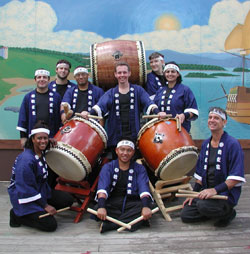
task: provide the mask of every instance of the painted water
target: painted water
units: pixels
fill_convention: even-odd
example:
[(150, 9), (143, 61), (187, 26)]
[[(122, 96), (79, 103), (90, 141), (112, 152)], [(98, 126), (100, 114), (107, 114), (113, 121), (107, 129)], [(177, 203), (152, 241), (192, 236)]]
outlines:
[[(222, 77), (201, 79), (199, 78), (185, 78), (184, 76), (192, 71), (182, 71), (183, 83), (189, 86), (193, 92), (196, 98), (198, 104), (199, 110), (199, 117), (196, 121), (192, 122), (191, 132), (193, 139), (204, 139), (208, 137), (210, 133), (207, 127), (207, 116), (209, 107), (214, 106), (219, 106), (225, 109), (226, 105), (226, 98), (210, 103), (207, 101), (224, 96), (224, 93), (221, 87), (222, 83), (228, 94), (230, 88), (241, 84), (241, 76), (235, 77)], [(17, 122), (18, 118), (18, 113), (4, 110), (4, 108), (9, 107), (20, 107), (23, 98), (27, 91), (19, 95), (14, 96), (7, 100), (4, 104), (0, 106), (0, 139), (19, 139), (19, 133), (16, 129)], [(228, 133), (238, 139), (250, 139), (250, 125), (239, 123), (229, 118), (228, 123), (225, 129)], [(246, 84), (250, 84), (250, 73), (246, 73)], [(228, 73), (237, 74), (228, 69)], [(29, 89), (30, 87), (23, 87), (21, 90)], [(216, 72), (214, 71), (210, 72), (206, 72), (207, 74)], [(249, 87), (250, 85), (245, 85)]]

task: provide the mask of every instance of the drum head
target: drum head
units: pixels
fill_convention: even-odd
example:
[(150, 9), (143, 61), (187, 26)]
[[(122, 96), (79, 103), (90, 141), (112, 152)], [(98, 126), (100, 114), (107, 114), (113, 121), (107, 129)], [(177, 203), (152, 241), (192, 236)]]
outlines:
[(184, 176), (194, 168), (196, 164), (198, 157), (198, 155), (196, 151), (186, 151), (186, 152), (178, 154), (172, 158), (167, 162), (163, 160), (160, 164), (158, 168), (155, 172), (156, 176), (163, 180), (170, 180), (182, 177)]
[(91, 168), (89, 168), (89, 165), (84, 165), (86, 164), (82, 159), (69, 149), (67, 150), (59, 146), (52, 148), (46, 153), (45, 158), (46, 156), (46, 161), (51, 169), (55, 172), (60, 176), (68, 180), (76, 181), (80, 181), (84, 179), (86, 177), (87, 173), (91, 171)]

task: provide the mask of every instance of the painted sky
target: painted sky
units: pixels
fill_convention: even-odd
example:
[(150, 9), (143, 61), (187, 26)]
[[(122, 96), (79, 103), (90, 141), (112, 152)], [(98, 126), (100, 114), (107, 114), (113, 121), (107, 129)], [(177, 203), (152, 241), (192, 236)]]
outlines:
[(89, 52), (89, 46), (94, 43), (115, 39), (142, 40), (146, 49), (155, 50), (168, 49), (186, 53), (220, 52), (223, 47), (225, 38), (237, 23), (243, 23), (246, 15), (250, 8), (250, 1), (246, 0), (168, 0), (73, 0), (45, 0), (41, 1), (33, 0), (0, 0), (0, 45), (43, 48), (69, 52)]

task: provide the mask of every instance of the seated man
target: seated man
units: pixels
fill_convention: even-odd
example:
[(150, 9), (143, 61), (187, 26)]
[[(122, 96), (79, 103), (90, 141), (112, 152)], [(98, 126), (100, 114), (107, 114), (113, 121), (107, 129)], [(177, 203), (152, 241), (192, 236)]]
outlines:
[(100, 232), (102, 233), (109, 230), (117, 229), (119, 226), (106, 220), (107, 215), (126, 223), (127, 223), (142, 215), (145, 220), (132, 226), (131, 231), (137, 230), (142, 223), (149, 225), (147, 220), (152, 217), (151, 206), (151, 196), (149, 190), (149, 180), (145, 168), (141, 165), (131, 161), (135, 151), (135, 145), (131, 140), (126, 138), (117, 143), (116, 151), (118, 158), (104, 165), (100, 173), (97, 192), (98, 204), (97, 217), (104, 221), (101, 225)]
[[(227, 122), (227, 115), (225, 111), (218, 107), (213, 107), (209, 109), (208, 126), (211, 132), (211, 137), (203, 142), (196, 169), (196, 172), (194, 176), (197, 179), (193, 190), (199, 192), (197, 199), (188, 198), (184, 202), (184, 207), (181, 216), (183, 222), (196, 222), (206, 220), (212, 218), (217, 219), (214, 225), (218, 227), (225, 227), (235, 218), (236, 212), (234, 208), (237, 204), (241, 193), (241, 185), (245, 182), (244, 173), (244, 160), (242, 148), (237, 140), (229, 135), (223, 130)], [(212, 196), (217, 194), (226, 195), (229, 200), (212, 199), (208, 199)]]

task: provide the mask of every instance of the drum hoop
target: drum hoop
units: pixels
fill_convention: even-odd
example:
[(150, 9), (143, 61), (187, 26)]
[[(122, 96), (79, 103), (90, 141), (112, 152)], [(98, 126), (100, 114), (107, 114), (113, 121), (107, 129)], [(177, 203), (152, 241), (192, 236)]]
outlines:
[(90, 60), (92, 76), (93, 83), (97, 86), (99, 86), (98, 77), (97, 59), (97, 52), (96, 54), (97, 43), (95, 43), (90, 46)]
[(76, 117), (76, 116), (72, 118), (74, 120), (86, 123), (88, 125), (98, 133), (102, 140), (104, 144), (104, 148), (108, 147), (107, 146), (107, 138), (108, 140), (107, 134), (105, 130), (96, 120), (92, 119), (87, 120), (83, 118), (79, 117)]
[(142, 41), (136, 41), (139, 62), (139, 81), (142, 86), (144, 86), (146, 83), (147, 76), (146, 73), (146, 63), (145, 58), (146, 60), (145, 54), (144, 45)]
[(198, 148), (194, 146), (182, 146), (184, 147), (180, 147), (173, 150), (161, 161), (158, 167), (155, 171), (155, 175), (159, 177), (160, 177), (161, 172), (172, 159), (178, 155), (184, 152), (190, 152), (188, 151), (196, 152), (198, 156)]
[(75, 159), (82, 165), (85, 170), (85, 171), (87, 174), (91, 173), (91, 165), (85, 155), (82, 153), (77, 149), (70, 145), (64, 143), (60, 141), (58, 141), (56, 146), (52, 148), (48, 151), (59, 150), (65, 152), (71, 156)]

